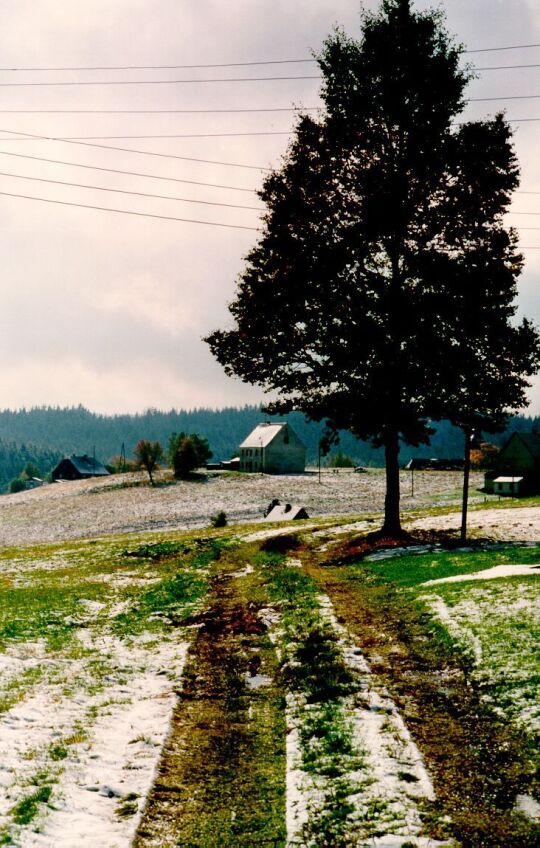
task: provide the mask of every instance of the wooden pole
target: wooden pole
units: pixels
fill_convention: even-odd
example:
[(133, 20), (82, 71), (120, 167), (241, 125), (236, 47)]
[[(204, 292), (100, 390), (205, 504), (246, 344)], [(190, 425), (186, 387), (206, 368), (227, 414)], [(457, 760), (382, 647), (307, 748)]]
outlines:
[(464, 428), (465, 439), (464, 462), (463, 494), (462, 509), (462, 515), (460, 539), (461, 543), (465, 543), (467, 538), (467, 520), (468, 498), (469, 486), (470, 464), (470, 453), (472, 432), (470, 428)]

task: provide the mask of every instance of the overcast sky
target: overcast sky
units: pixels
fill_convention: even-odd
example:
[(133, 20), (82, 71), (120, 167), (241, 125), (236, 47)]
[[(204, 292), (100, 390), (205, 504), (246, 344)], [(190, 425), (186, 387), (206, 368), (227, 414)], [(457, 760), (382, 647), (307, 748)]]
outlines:
[[(200, 337), (225, 323), (243, 258), (257, 236), (254, 231), (106, 212), (10, 196), (15, 195), (217, 223), (257, 227), (257, 211), (121, 194), (119, 190), (226, 204), (257, 206), (262, 169), (279, 164), (294, 117), (291, 111), (273, 112), (125, 114), (121, 110), (210, 110), (312, 107), (319, 103), (315, 79), (128, 85), (13, 86), (5, 83), (177, 80), (275, 76), (315, 76), (318, 67), (305, 63), (204, 68), (143, 68), (139, 66), (211, 65), (310, 58), (336, 23), (358, 36), (361, 4), (354, 0), (49, 0), (2, 1), (1, 8), (0, 137), (0, 301), (1, 407), (82, 404), (100, 413), (140, 411), (149, 407), (170, 408), (217, 407), (261, 400), (261, 391), (225, 377)], [(443, 4), (449, 29), (469, 50), (540, 43), (540, 3), (536, 0), (448, 0)], [(540, 96), (540, 69), (484, 70), (470, 86), (470, 97)], [(517, 121), (515, 140), (522, 170), (522, 191), (540, 192), (539, 121)], [(540, 323), (540, 250), (526, 249), (526, 268), (520, 283), (520, 310)], [(540, 194), (516, 194), (513, 210), (538, 214), (511, 216), (508, 221), (521, 228), (523, 247), (540, 246), (540, 224)], [(510, 119), (540, 119), (540, 98), (470, 104), (468, 116), (484, 116), (504, 107)], [(470, 54), (477, 67), (540, 63), (540, 47)], [(185, 138), (139, 138), (143, 136), (271, 132), (284, 134)], [(24, 176), (118, 190), (102, 191), (20, 178)], [(531, 410), (540, 415), (540, 382), (531, 393)], [(21, 133), (73, 140), (69, 142), (21, 137)], [(208, 164), (174, 157), (196, 158), (234, 164)], [(112, 110), (76, 114), (44, 110)], [(135, 172), (153, 177), (115, 173), (101, 169)], [(103, 149), (96, 144), (147, 152)], [(77, 67), (97, 70), (40, 70)]]

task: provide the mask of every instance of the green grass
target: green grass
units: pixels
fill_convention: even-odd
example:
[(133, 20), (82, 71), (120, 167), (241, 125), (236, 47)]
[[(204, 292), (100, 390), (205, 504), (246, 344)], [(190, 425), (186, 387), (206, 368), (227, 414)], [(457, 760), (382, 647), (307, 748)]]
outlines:
[(388, 582), (403, 588), (414, 587), (426, 581), (464, 574), (471, 574), (475, 572), (488, 569), (500, 564), (531, 564), (540, 563), (540, 546), (528, 547), (509, 545), (497, 549), (460, 552), (437, 551), (424, 554), (406, 554), (376, 561), (365, 560), (351, 567), (350, 572), (351, 578), (359, 568), (364, 578), (366, 572), (381, 583)]
[(41, 805), (49, 802), (53, 789), (49, 786), (44, 786), (22, 799), (12, 810), (13, 819), (16, 824), (21, 825), (26, 825), (33, 821), (40, 809)]
[[(358, 686), (354, 676), (346, 665), (338, 638), (320, 610), (320, 586), (300, 568), (287, 565), (283, 554), (260, 552), (257, 563), (263, 567), (269, 594), (281, 613), (278, 641), (280, 647), (282, 678), (286, 687), (296, 698), (295, 721), (298, 727), (302, 770), (311, 777), (318, 789), (310, 802), (309, 817), (301, 832), (302, 843), (311, 848), (345, 848), (358, 843), (359, 826), (353, 819), (357, 804), (353, 799), (372, 781), (365, 755), (354, 736), (354, 727), (349, 715)], [(361, 837), (371, 835), (371, 829), (363, 827)]]
[(536, 739), (540, 738), (540, 705), (538, 701), (540, 682), (540, 642), (539, 585), (537, 577), (514, 577), (471, 583), (443, 584), (425, 588), (429, 593), (425, 602), (429, 606), (429, 598), (441, 599), (447, 607), (450, 622), (443, 623), (460, 650), (471, 655), (472, 677), (481, 692), (484, 702), (490, 704), (496, 713), (513, 721)]

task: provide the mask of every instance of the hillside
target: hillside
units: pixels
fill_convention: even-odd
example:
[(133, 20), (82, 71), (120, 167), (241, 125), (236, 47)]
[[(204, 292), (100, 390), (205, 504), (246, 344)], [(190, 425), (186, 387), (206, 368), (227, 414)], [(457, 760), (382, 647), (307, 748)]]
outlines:
[[(303, 505), (311, 518), (364, 512), (370, 514), (382, 510), (385, 490), (384, 473), (376, 468), (365, 474), (356, 474), (350, 470), (324, 473), (320, 484), (316, 474), (276, 476), (257, 474), (212, 473), (195, 481), (172, 481), (169, 473), (161, 472), (159, 486), (151, 488), (145, 475), (130, 474), (47, 485), (35, 490), (6, 495), (0, 499), (0, 545), (10, 546), (90, 537), (95, 538), (108, 534), (210, 526), (210, 516), (223, 509), (231, 521), (259, 521), (271, 499)], [(459, 503), (461, 476), (458, 472), (429, 472), (414, 473), (414, 498), (410, 494), (410, 472), (402, 472), (403, 508), (413, 510), (425, 505)], [(472, 478), (472, 486), (479, 485), (483, 477), (476, 473)], [(484, 501), (484, 496), (472, 490), (470, 499)]]
[[(98, 415), (80, 406), (72, 408), (37, 407), (30, 410), (0, 410), (0, 488), (18, 474), (30, 459), (46, 474), (62, 455), (93, 453), (94, 449), (98, 458), (105, 462), (120, 454), (123, 446), (128, 459), (140, 438), (158, 440), (166, 447), (172, 433), (181, 431), (198, 433), (208, 439), (215, 459), (226, 459), (236, 454), (239, 444), (261, 419), (267, 418), (256, 405), (237, 408), (157, 411), (152, 410), (136, 415)], [(460, 458), (463, 448), (462, 432), (447, 422), (438, 422), (430, 444), (417, 447), (402, 446), (401, 460), (404, 465), (412, 456)], [(299, 412), (280, 418), (288, 420), (306, 445), (308, 464), (316, 464), (322, 425), (308, 422)], [(340, 448), (359, 464), (377, 467), (383, 464), (382, 451), (355, 439), (349, 433), (341, 432)], [(512, 430), (531, 429), (540, 424), (540, 419), (518, 416), (512, 420), (506, 432), (489, 438), (500, 445)]]

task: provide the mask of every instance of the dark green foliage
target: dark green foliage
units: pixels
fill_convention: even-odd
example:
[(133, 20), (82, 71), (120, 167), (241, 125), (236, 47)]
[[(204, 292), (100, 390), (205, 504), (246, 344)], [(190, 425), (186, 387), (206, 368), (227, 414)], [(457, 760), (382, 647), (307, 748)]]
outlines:
[(307, 632), (297, 634), (298, 643), (291, 662), (283, 667), (284, 682), (294, 690), (299, 690), (306, 693), (308, 702), (324, 702), (349, 695), (354, 689), (354, 678), (345, 664), (335, 633), (330, 627), (316, 625)]
[(27, 443), (28, 435), (20, 431), (15, 437), (12, 433), (0, 435), (0, 491), (5, 490), (10, 480), (21, 477), (28, 469), (37, 470), (39, 474), (32, 474), (26, 476), (42, 476), (52, 470), (62, 457), (61, 449), (55, 444), (48, 445), (36, 434), (41, 446)]
[(219, 528), (227, 526), (227, 517), (225, 511), (221, 510), (210, 517), (211, 526), (215, 528)]
[(204, 466), (212, 456), (208, 440), (195, 433), (188, 434), (184, 432), (174, 433), (170, 436), (168, 454), (170, 463), (174, 471), (175, 477), (181, 478), (189, 475), (195, 468)]
[[(53, 409), (44, 407), (18, 411), (0, 410), (0, 487), (6, 487), (10, 480), (18, 476), (31, 455), (45, 476), (65, 454), (81, 453), (81, 446), (96, 444), (96, 452), (101, 458), (116, 457), (124, 439), (128, 456), (142, 434), (148, 439), (167, 444), (172, 430), (197, 431), (206, 433), (216, 458), (226, 458), (235, 454), (239, 444), (263, 417), (260, 407), (254, 405), (220, 410), (202, 409), (191, 411), (155, 411), (138, 415), (106, 416), (94, 414), (82, 408)], [(412, 456), (427, 457), (454, 457), (462, 455), (463, 435), (460, 429), (445, 421), (433, 423), (434, 432), (429, 444), (417, 447), (401, 446), (400, 460), (404, 465)], [(307, 447), (307, 464), (316, 465), (318, 453), (317, 447), (323, 429), (320, 424), (308, 421), (302, 413), (291, 413), (278, 418), (288, 421)], [(383, 451), (345, 431), (340, 431), (340, 447), (344, 453), (357, 459), (360, 465), (381, 466), (384, 461)], [(540, 429), (540, 418), (519, 415), (513, 418), (504, 432), (488, 437), (494, 444), (502, 445), (511, 432)], [(123, 468), (119, 461), (112, 463), (116, 471)], [(126, 470), (133, 470), (133, 464), (128, 460)], [(41, 447), (28, 444), (35, 440)]]
[(428, 442), (432, 419), (449, 417), (457, 423), (459, 402), (490, 411), (497, 396), (500, 409), (517, 409), (523, 399), (524, 378), (537, 369), (538, 336), (526, 321), (516, 328), (511, 325), (516, 282), (521, 266), (516, 233), (505, 230), (503, 218), (518, 180), (516, 162), (510, 143), (510, 132), (502, 117), (453, 127), (462, 109), (468, 73), (460, 68), (461, 48), (450, 41), (439, 13), (413, 11), (408, 0), (384, 0), (378, 13), (365, 15), (361, 43), (337, 31), (327, 40), (319, 58), (325, 113), (320, 117), (301, 116), (281, 169), (268, 175), (260, 195), (268, 208), (260, 241), (248, 255), (235, 301), (229, 306), (236, 327), (211, 334), (206, 341), (227, 372), (279, 395), (269, 409), (282, 412), (298, 409), (332, 429), (347, 429), (385, 450), (387, 489), (384, 531), (391, 536), (400, 534), (398, 457), (400, 440), (413, 445)]
[(159, 442), (152, 442), (143, 439), (138, 442), (134, 451), (134, 455), (138, 466), (145, 469), (149, 476), (151, 486), (155, 485), (153, 474), (159, 467), (159, 464), (163, 457), (163, 449)]
[(331, 468), (349, 468), (354, 467), (357, 463), (349, 456), (345, 454), (342, 450), (338, 450), (338, 451), (330, 456), (327, 462), (327, 466)]
[(174, 472), (174, 476), (185, 480), (195, 469), (199, 467), (199, 455), (194, 442), (188, 435), (180, 441), (173, 454), (172, 460), (172, 464)]
[(20, 478), (15, 478), (10, 482), (9, 487), (9, 493), (16, 493), (22, 491), (26, 489), (26, 481)]

